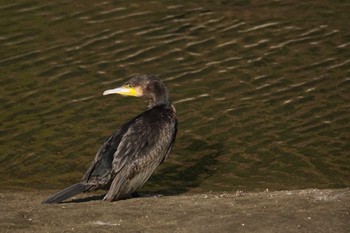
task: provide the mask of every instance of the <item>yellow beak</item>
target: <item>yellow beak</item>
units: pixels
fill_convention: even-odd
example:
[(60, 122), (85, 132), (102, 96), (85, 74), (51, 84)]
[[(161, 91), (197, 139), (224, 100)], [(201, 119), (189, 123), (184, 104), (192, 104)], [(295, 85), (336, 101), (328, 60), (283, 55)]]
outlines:
[(142, 91), (141, 93), (140, 88), (135, 88), (126, 86), (122, 86), (114, 89), (107, 90), (103, 92), (103, 95), (115, 94), (119, 94), (125, 96), (133, 96), (137, 97), (142, 96)]

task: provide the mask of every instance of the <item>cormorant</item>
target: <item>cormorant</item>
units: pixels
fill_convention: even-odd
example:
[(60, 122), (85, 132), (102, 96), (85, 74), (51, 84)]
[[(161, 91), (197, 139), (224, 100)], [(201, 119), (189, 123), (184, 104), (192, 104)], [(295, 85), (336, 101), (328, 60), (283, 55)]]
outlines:
[(104, 189), (108, 191), (103, 200), (110, 201), (114, 201), (131, 197), (134, 192), (144, 185), (154, 171), (168, 156), (173, 146), (176, 137), (177, 129), (177, 124), (176, 111), (170, 101), (167, 89), (163, 82), (155, 76), (151, 75), (144, 75), (134, 77), (128, 81), (121, 87), (105, 91), (102, 95), (117, 94), (128, 96), (145, 97), (149, 99), (148, 109), (144, 112), (125, 123), (116, 130), (100, 148), (97, 153), (88, 170), (80, 182), (69, 187), (48, 198), (42, 203), (59, 203), (82, 192)]

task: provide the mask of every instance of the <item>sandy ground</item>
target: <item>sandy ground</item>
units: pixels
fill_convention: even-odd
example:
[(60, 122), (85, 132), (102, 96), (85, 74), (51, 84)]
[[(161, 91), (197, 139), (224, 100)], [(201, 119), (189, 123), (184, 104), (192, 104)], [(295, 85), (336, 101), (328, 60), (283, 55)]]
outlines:
[(53, 192), (12, 192), (8, 191), (0, 192), (0, 232), (150, 232), (282, 232), (331, 232), (346, 233), (350, 232), (350, 188), (345, 189), (327, 190), (319, 190), (315, 189), (256, 193), (214, 193), (187, 195), (137, 198), (111, 203), (98, 200), (98, 196), (84, 194), (69, 203), (49, 205), (43, 205), (39, 203)]

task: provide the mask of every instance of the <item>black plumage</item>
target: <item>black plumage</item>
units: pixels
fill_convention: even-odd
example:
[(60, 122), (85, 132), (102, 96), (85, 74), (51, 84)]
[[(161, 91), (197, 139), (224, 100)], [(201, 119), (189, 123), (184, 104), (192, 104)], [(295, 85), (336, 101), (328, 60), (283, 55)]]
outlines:
[(167, 157), (173, 146), (176, 137), (177, 129), (177, 121), (175, 109), (170, 102), (167, 89), (163, 82), (156, 77), (151, 75), (144, 75), (135, 77), (125, 83), (122, 87), (110, 90), (104, 92), (104, 95), (113, 94), (119, 94), (131, 96), (142, 96), (149, 99), (148, 109), (144, 112), (125, 123), (113, 133), (113, 134), (100, 148), (86, 173), (80, 182), (71, 186), (47, 199), (42, 203), (58, 203), (82, 192), (104, 189), (108, 191), (103, 200), (112, 201), (128, 198), (138, 189), (143, 186), (154, 171)]

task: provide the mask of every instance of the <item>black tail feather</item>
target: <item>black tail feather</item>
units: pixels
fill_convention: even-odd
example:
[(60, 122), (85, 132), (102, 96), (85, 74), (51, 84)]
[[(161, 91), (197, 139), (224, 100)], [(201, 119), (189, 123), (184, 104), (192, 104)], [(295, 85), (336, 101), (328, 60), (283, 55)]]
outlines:
[(67, 199), (85, 191), (91, 186), (83, 183), (77, 183), (55, 194), (44, 201), (43, 200), (42, 204), (46, 204), (59, 203)]

